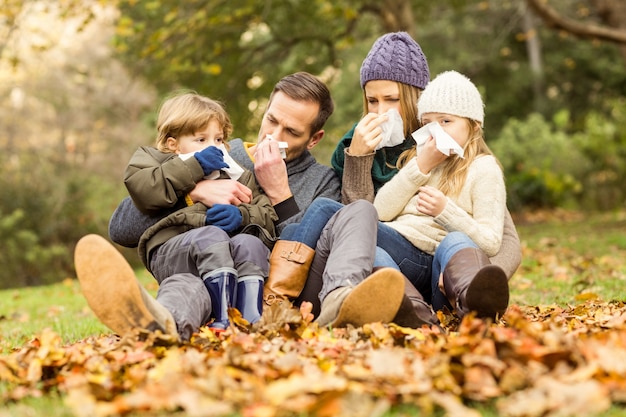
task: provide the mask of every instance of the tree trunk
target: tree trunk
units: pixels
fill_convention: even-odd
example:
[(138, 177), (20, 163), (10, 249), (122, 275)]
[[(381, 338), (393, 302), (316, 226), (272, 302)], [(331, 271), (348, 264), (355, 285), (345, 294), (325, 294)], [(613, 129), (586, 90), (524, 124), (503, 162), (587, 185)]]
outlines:
[(543, 83), (544, 73), (541, 54), (541, 44), (534, 21), (534, 15), (523, 2), (521, 6), (522, 9), (523, 19), (522, 23), (525, 35), (525, 42), (532, 76), (533, 94), (534, 103), (533, 106), (535, 111), (541, 112), (543, 107), (543, 100), (545, 96), (543, 93)]

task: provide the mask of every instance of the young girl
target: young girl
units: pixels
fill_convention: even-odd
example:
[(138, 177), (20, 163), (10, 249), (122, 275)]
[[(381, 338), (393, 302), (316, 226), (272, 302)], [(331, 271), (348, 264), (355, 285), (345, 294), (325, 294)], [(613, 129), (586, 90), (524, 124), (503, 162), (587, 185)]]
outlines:
[[(260, 318), (262, 311), (262, 290), (269, 268), (269, 251), (275, 235), (274, 222), (277, 216), (269, 200), (258, 188), (252, 173), (239, 167), (228, 157), (226, 140), (233, 129), (230, 120), (220, 103), (192, 92), (169, 97), (162, 105), (158, 113), (156, 147), (140, 147), (132, 157), (126, 170), (124, 182), (135, 205), (143, 212), (153, 214), (163, 211), (171, 213), (146, 230), (139, 241), (139, 252), (145, 265), (160, 284), (157, 300), (170, 312), (183, 339), (187, 339), (201, 325), (213, 318), (212, 328), (223, 329), (229, 325), (228, 307), (236, 307), (251, 324)], [(252, 203), (238, 205), (216, 204), (211, 207), (189, 201), (187, 194), (205, 177), (234, 178), (252, 190)], [(124, 318), (112, 311), (120, 306), (115, 297), (114, 289), (101, 288), (100, 292), (89, 290), (99, 285), (89, 274), (82, 274), (81, 284), (90, 305), (107, 325), (114, 330), (124, 327)], [(205, 296), (196, 293), (190, 300), (186, 288), (195, 288), (197, 282), (203, 282), (210, 297), (210, 302), (200, 302)], [(137, 298), (137, 304), (147, 303), (151, 312), (155, 302), (143, 296)], [(101, 317), (119, 317), (117, 321), (107, 322)], [(128, 314), (134, 314), (132, 307), (127, 307)]]
[[(500, 165), (487, 146), (483, 136), (484, 108), (480, 93), (468, 78), (454, 71), (449, 71), (441, 74), (428, 84), (418, 101), (418, 115), (427, 133), (425, 142), (399, 161), (400, 171), (380, 189), (374, 201), (381, 223), (378, 233), (378, 245), (389, 252), (396, 259), (410, 259), (416, 264), (415, 273), (408, 277), (427, 299), (431, 298), (434, 309), (441, 309), (446, 305), (455, 308), (460, 317), (474, 310), (479, 317), (495, 317), (504, 313), (508, 304), (509, 294), (507, 276), (501, 268), (490, 263), (488, 257), (498, 253), (502, 241), (504, 217), (506, 210), (506, 194), (503, 175)], [(447, 139), (449, 143), (445, 149), (441, 146)], [(458, 153), (451, 152), (449, 148), (458, 148)]]

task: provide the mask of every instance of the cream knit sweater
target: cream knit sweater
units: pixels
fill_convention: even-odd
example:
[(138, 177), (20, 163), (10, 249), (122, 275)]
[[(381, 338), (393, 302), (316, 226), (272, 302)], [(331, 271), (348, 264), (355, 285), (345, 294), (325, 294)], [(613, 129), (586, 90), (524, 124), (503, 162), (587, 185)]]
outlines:
[(441, 176), (441, 169), (436, 169), (426, 175), (421, 172), (414, 158), (379, 190), (373, 202), (379, 214), (379, 219), (397, 231), (419, 249), (431, 255), (448, 232), (457, 231), (465, 233), (489, 256), (494, 256), (499, 250), (502, 240), (504, 219), (506, 208), (506, 193), (503, 174), (494, 156), (487, 155), (477, 158), (470, 166), (465, 183), (458, 196), (448, 198), (448, 202), (440, 215), (434, 217), (420, 213), (417, 209), (417, 194), (420, 186), (427, 185), (437, 187)]

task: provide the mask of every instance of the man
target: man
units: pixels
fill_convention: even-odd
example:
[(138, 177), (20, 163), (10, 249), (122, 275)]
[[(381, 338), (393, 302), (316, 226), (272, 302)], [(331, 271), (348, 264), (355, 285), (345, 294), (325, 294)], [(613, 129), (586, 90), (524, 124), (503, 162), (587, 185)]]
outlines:
[[(332, 169), (317, 162), (309, 152), (324, 136), (323, 126), (335, 108), (328, 89), (320, 80), (308, 73), (300, 72), (285, 77), (276, 84), (263, 117), (257, 144), (249, 144), (239, 140), (231, 141), (231, 156), (244, 167), (254, 170), (257, 180), (269, 198), (279, 217), (278, 226), (279, 230), (287, 224), (298, 221), (306, 207), (317, 197), (324, 196), (338, 201), (340, 197), (340, 183)], [(152, 298), (137, 281), (132, 270), (121, 255), (103, 238), (90, 234), (78, 242), (75, 254), (75, 266), (82, 290), (90, 306), (102, 322), (118, 334), (123, 334), (135, 328), (146, 328), (176, 335), (185, 341), (205, 323), (211, 312), (211, 302), (202, 280), (189, 274), (162, 281), (156, 299)], [(109, 223), (109, 232), (113, 241), (124, 246), (135, 247), (144, 231), (169, 212), (140, 213), (128, 197), (120, 204)], [(251, 191), (239, 182), (232, 180), (205, 180), (199, 182), (188, 197), (195, 202), (201, 202), (208, 206), (216, 204), (238, 204), (251, 202)], [(287, 142), (286, 159), (282, 159), (278, 142)]]
[[(256, 144), (244, 142), (240, 139), (230, 140), (230, 156), (245, 168), (254, 172), (258, 182), (270, 199), (279, 217), (278, 226), (279, 232), (288, 224), (300, 221), (305, 208), (317, 197), (325, 197), (340, 201), (340, 182), (332, 169), (317, 162), (309, 151), (318, 144), (324, 135), (323, 126), (334, 110), (334, 105), (327, 87), (311, 74), (300, 72), (285, 77), (277, 83), (270, 97), (267, 109), (264, 115)], [(164, 212), (140, 213), (128, 196), (113, 213), (109, 226), (109, 235), (114, 242), (126, 247), (136, 247), (142, 234), (146, 229), (164, 216)], [(251, 194), (249, 189), (235, 180), (206, 180), (200, 182), (189, 195), (192, 201), (201, 202), (208, 206), (216, 204), (238, 204), (250, 202)], [(282, 160), (278, 142), (287, 142), (286, 159)], [(297, 190), (295, 196), (292, 190)]]

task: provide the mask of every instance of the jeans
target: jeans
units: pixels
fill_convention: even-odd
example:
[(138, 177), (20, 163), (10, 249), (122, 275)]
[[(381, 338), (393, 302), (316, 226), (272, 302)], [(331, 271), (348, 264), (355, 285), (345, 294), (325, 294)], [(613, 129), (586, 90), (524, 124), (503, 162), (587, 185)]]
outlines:
[(430, 302), (432, 295), (431, 278), (432, 274), (433, 256), (417, 248), (393, 228), (379, 221), (378, 223), (377, 246), (386, 252), (404, 275), (408, 278), (415, 287), (422, 295), (427, 302)]
[(432, 305), (434, 310), (440, 310), (445, 306), (452, 310), (452, 307), (445, 296), (439, 289), (439, 277), (441, 273), (445, 268), (452, 256), (462, 249), (469, 248), (479, 248), (466, 234), (459, 232), (449, 232), (438, 246), (435, 252), (432, 268), (432, 275), (431, 279), (432, 291)]
[[(345, 206), (337, 201), (325, 197), (321, 197), (314, 200), (307, 209), (300, 223), (293, 223), (286, 226), (281, 233), (280, 238), (284, 240), (297, 241), (305, 244), (311, 248), (315, 248), (322, 232), (327, 223), (334, 214)], [(391, 267), (399, 270), (399, 268), (390, 255), (381, 248), (377, 247), (374, 262), (374, 267)]]

